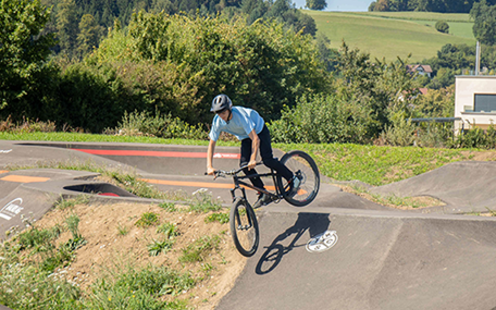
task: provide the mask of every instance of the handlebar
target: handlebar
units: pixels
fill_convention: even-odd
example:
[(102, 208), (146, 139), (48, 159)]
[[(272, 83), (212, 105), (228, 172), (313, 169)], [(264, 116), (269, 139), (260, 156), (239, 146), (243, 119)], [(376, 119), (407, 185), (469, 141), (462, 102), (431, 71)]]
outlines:
[[(237, 175), (239, 173), (244, 169), (248, 168), (248, 165), (245, 165), (239, 168), (228, 171), (220, 170), (215, 170), (214, 173), (214, 180), (219, 177), (224, 177), (228, 175), (231, 176)], [(257, 162), (256, 165), (257, 166), (262, 164), (262, 162)], [(205, 171), (205, 175), (208, 175), (207, 171), (206, 173)]]

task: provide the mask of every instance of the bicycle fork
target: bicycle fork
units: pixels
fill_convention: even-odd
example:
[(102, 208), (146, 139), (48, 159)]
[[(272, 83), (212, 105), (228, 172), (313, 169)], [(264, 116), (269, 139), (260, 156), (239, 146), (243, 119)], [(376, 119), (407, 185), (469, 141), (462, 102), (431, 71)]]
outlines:
[[(241, 225), (242, 221), (241, 220), (241, 216), (238, 208), (236, 208), (235, 213), (235, 218), (238, 224), (237, 229), (240, 230), (247, 230), (251, 228), (253, 224), (252, 225), (252, 220), (248, 213), (248, 210), (244, 211), (246, 212), (245, 218), (246, 216), (247, 221), (247, 225)], [(233, 203), (235, 202), (236, 198), (235, 192), (237, 188), (238, 189), (242, 191), (242, 197), (239, 197), (244, 200), (247, 205), (249, 203), (248, 202), (246, 198), (246, 192), (244, 188), (237, 186), (235, 188), (231, 189), (231, 194), (233, 199)], [(252, 208), (249, 205), (245, 207), (248, 208)]]

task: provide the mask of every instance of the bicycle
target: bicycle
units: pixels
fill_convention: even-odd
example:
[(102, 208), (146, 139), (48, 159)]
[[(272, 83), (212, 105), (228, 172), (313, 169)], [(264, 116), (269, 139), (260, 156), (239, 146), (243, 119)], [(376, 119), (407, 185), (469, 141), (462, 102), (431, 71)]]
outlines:
[[(265, 194), (271, 198), (269, 203), (273, 202), (277, 203), (283, 199), (292, 205), (301, 207), (307, 205), (313, 201), (318, 193), (320, 185), (320, 177), (318, 168), (313, 159), (303, 151), (296, 150), (286, 153), (280, 161), (300, 179), (300, 185), (296, 192), (290, 190), (290, 184), (280, 175), (273, 170), (269, 173), (255, 174), (247, 176), (238, 174), (247, 166), (241, 167), (237, 169), (229, 171), (218, 170), (214, 172), (214, 180), (218, 177), (233, 176), (234, 186), (230, 191), (232, 196), (233, 202), (230, 213), (230, 228), (234, 243), (238, 251), (244, 256), (249, 257), (255, 254), (258, 247), (260, 237), (258, 222), (253, 208), (248, 201), (246, 194), (245, 188), (252, 189)], [(259, 188), (245, 182), (242, 180), (257, 177), (271, 177), (275, 186), (274, 191)], [(242, 196), (236, 196), (236, 191), (241, 191)], [(263, 164), (258, 161), (257, 165)]]

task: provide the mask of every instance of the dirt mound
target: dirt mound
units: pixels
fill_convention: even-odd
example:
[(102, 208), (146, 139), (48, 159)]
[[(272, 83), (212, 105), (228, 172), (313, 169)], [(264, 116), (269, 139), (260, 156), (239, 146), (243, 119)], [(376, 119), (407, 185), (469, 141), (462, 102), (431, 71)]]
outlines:
[[(217, 221), (206, 223), (205, 219), (212, 214), (189, 211), (188, 207), (178, 207), (173, 213), (155, 205), (122, 203), (106, 204), (91, 203), (77, 205), (72, 208), (56, 209), (48, 213), (37, 223), (37, 227), (46, 228), (63, 223), (71, 215), (76, 214), (79, 218), (79, 232), (88, 242), (77, 250), (75, 259), (68, 267), (54, 271), (54, 276), (62, 276), (80, 286), (86, 293), (90, 293), (89, 287), (96, 279), (105, 277), (109, 270), (116, 270), (131, 265), (137, 268), (148, 265), (165, 266), (181, 272), (189, 272), (197, 281), (196, 286), (187, 292), (183, 292), (179, 298), (187, 300), (189, 305), (199, 309), (213, 309), (220, 300), (233, 286), (236, 279), (244, 267), (246, 259), (237, 252), (232, 242), (227, 223), (223, 224)], [(219, 241), (216, 249), (201, 257), (201, 261), (185, 262), (180, 260), (185, 248), (205, 236), (214, 236)], [(150, 257), (148, 246), (161, 237), (156, 228), (165, 223), (173, 223), (178, 234), (174, 239), (174, 244), (168, 252)], [(154, 225), (145, 228), (137, 223), (145, 213), (158, 215), (158, 222)], [(71, 238), (71, 232), (64, 232), (56, 241), (61, 244)]]

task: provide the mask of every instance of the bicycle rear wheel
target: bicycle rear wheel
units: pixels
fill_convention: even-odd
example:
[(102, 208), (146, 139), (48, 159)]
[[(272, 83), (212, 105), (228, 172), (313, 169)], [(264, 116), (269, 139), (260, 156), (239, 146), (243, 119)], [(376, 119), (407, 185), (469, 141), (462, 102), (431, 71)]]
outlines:
[(233, 240), (238, 251), (244, 256), (249, 257), (255, 254), (259, 244), (259, 228), (257, 219), (253, 209), (245, 199), (237, 199), (233, 204), (230, 214), (230, 227)]
[(320, 186), (320, 176), (318, 168), (311, 156), (302, 151), (296, 150), (287, 153), (282, 157), (281, 162), (298, 177), (300, 178), (301, 182), (300, 186), (296, 194), (290, 196), (288, 182), (280, 176), (277, 177), (278, 186), (282, 193), (284, 193), (284, 199), (289, 203), (296, 206), (306, 206), (314, 200), (318, 193)]

